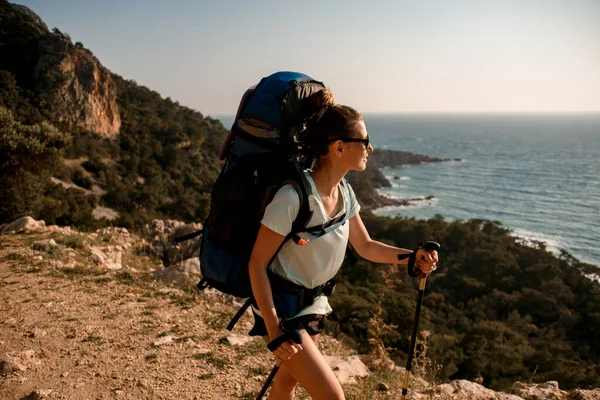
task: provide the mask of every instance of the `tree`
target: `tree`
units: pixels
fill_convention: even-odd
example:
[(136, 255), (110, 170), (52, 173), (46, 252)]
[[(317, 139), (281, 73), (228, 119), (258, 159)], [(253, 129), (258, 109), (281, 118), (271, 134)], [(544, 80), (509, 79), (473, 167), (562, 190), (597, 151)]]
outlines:
[(49, 178), (57, 168), (60, 160), (59, 153), (69, 142), (69, 137), (46, 122), (39, 124), (27, 126), (15, 121), (10, 111), (0, 106), (0, 152), (3, 156), (0, 160), (0, 188), (0, 222), (7, 222), (26, 215), (37, 216), (44, 206), (44, 194), (52, 184)]

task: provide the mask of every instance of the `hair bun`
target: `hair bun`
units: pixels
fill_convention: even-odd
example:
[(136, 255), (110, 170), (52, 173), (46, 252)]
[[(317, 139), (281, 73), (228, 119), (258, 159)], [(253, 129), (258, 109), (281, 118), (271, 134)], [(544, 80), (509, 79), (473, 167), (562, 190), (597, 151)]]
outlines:
[(322, 89), (310, 98), (313, 100), (313, 104), (317, 107), (324, 107), (331, 106), (335, 105), (335, 101), (333, 93), (327, 89)]

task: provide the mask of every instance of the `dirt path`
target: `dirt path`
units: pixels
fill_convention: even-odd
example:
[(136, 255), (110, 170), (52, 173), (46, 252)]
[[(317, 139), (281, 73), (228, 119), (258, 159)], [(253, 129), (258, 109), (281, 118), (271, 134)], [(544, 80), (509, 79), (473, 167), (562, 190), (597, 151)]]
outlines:
[[(45, 232), (2, 236), (0, 252), (0, 358), (0, 399), (46, 398), (53, 399), (254, 399), (274, 362), (259, 338), (234, 347), (225, 338), (231, 334), (224, 328), (235, 311), (235, 306), (218, 294), (200, 294), (194, 289), (171, 285), (152, 276), (150, 271), (160, 267), (157, 260), (143, 254), (124, 257), (124, 269), (116, 271), (100, 268), (91, 261), (89, 247), (102, 239), (75, 234), (67, 236)], [(33, 251), (30, 246), (35, 242), (55, 238), (61, 251)], [(235, 328), (235, 334), (246, 335), (252, 319), (245, 315)], [(321, 347), (329, 348), (328, 354), (346, 352), (332, 340), (325, 339)], [(296, 398), (307, 398), (300, 389)], [(73, 249), (59, 243), (76, 244)]]
[[(0, 381), (0, 399), (21, 399), (36, 390), (53, 390), (46, 398), (57, 399), (207, 399), (252, 398), (251, 394), (258, 391), (272, 362), (259, 339), (234, 349), (224, 338), (230, 333), (223, 329), (233, 309), (231, 305), (220, 305), (218, 296), (208, 298), (174, 287), (150, 277), (147, 271), (156, 268), (155, 262), (146, 256), (150, 268), (142, 272), (113, 272), (85, 263), (85, 254), (75, 254), (76, 262), (67, 267), (62, 261), (49, 259), (27, 248), (23, 249), (23, 244), (50, 237), (46, 235), (4, 235), (0, 258), (0, 355), (8, 353), (16, 357), (26, 370), (7, 373)], [(241, 334), (250, 322), (246, 317), (235, 330)]]

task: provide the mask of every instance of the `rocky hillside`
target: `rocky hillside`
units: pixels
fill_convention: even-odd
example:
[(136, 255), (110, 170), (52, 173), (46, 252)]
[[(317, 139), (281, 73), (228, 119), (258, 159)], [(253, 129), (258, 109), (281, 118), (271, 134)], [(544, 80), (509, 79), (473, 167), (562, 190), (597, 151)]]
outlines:
[[(4, 227), (0, 252), (0, 322), (0, 398), (5, 399), (103, 399), (114, 398), (147, 399), (254, 399), (274, 362), (261, 340), (245, 336), (251, 324), (251, 316), (245, 315), (232, 334), (224, 329), (238, 304), (232, 299), (213, 291), (199, 292), (192, 286), (198, 279), (198, 261), (184, 258), (198, 244), (190, 243), (187, 248), (173, 249), (168, 244), (173, 236), (198, 228), (173, 221), (155, 221), (147, 227), (143, 238), (119, 228), (106, 228), (86, 235), (68, 227), (46, 226), (43, 222), (26, 218)], [(374, 355), (358, 355), (328, 336), (324, 336), (319, 345), (343, 385), (348, 399), (400, 399), (403, 369), (387, 363), (384, 369)], [(566, 392), (559, 389), (557, 383), (531, 384), (514, 383), (511, 393), (493, 392), (476, 383), (463, 380), (442, 384), (422, 379), (432, 376), (425, 360), (417, 360), (415, 370), (420, 376), (412, 380), (409, 399), (538, 400), (546, 399), (567, 400), (600, 399), (600, 389)], [(305, 392), (298, 390), (297, 398), (308, 398)]]
[(47, 111), (46, 116), (65, 125), (83, 129), (105, 136), (112, 136), (119, 132), (121, 121), (116, 100), (116, 87), (107, 69), (80, 43), (73, 44), (68, 36), (55, 28), (51, 33), (39, 17), (25, 6), (14, 5), (5, 0), (0, 0), (0, 70), (15, 71), (16, 82), (21, 88), (34, 93), (36, 106)]
[[(0, 149), (13, 154), (11, 166), (1, 159), (0, 187), (7, 188), (0, 193), (0, 223), (5, 223), (27, 214), (50, 223), (74, 226), (83, 229), (93, 229), (110, 224), (128, 227), (140, 226), (155, 218), (174, 218), (182, 220), (203, 220), (207, 214), (210, 190), (221, 168), (216, 154), (226, 132), (219, 121), (206, 117), (132, 81), (111, 73), (80, 43), (73, 43), (68, 35), (55, 28), (51, 32), (38, 16), (26, 7), (0, 0)], [(40, 157), (51, 154), (52, 162), (46, 163)], [(46, 139), (60, 136), (60, 141)]]

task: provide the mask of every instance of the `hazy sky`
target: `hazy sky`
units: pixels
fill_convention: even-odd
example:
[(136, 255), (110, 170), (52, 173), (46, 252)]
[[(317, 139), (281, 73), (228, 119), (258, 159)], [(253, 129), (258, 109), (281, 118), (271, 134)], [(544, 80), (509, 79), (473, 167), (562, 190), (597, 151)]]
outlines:
[(323, 82), (335, 93), (338, 102), (355, 106), (360, 112), (549, 112), (600, 111), (600, 0), (511, 0), (332, 1), (170, 0), (16, 0), (37, 13), (51, 29), (55, 26), (91, 50), (107, 68), (127, 79), (131, 79), (206, 115), (234, 114), (242, 92), (262, 77), (279, 70), (301, 71)]

